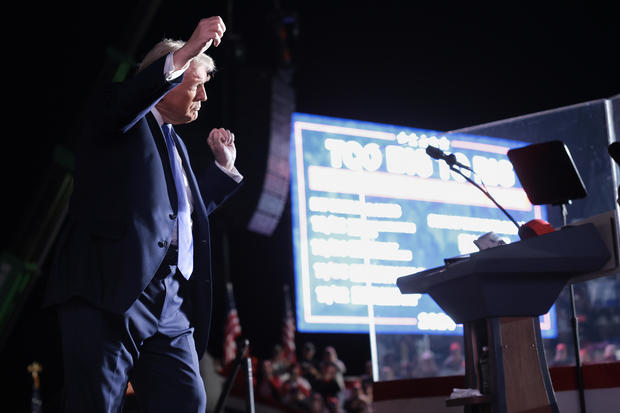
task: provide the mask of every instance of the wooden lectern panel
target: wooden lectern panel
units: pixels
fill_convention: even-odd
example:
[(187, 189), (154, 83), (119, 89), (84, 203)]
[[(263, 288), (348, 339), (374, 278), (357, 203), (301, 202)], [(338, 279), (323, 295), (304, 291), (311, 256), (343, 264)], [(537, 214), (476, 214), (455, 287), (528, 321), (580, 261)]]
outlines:
[(541, 366), (538, 351), (544, 350), (537, 348), (534, 322), (538, 322), (538, 318), (526, 317), (508, 317), (499, 319), (501, 345), (502, 351), (501, 355), (504, 373), (504, 380), (507, 412), (549, 413), (553, 412), (542, 375), (547, 373), (540, 370), (547, 366)]
[[(483, 395), (478, 397), (447, 400), (447, 406), (464, 406), (466, 413), (558, 413), (557, 404), (550, 379), (541, 342), (538, 317), (502, 317), (478, 320), (464, 323), (466, 368), (465, 377), (467, 387), (479, 389)], [(481, 367), (482, 347), (488, 347), (488, 367)], [(489, 387), (485, 389), (483, 376), (487, 377)]]

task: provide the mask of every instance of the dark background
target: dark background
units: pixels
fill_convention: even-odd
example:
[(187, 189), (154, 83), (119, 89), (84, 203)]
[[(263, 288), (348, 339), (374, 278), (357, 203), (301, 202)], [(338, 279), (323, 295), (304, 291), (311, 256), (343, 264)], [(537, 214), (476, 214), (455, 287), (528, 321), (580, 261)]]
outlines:
[[(55, 148), (74, 149), (73, 129), (90, 91), (100, 83), (110, 80), (121, 62), (135, 63), (162, 37), (188, 39), (199, 18), (220, 14), (228, 28), (220, 47), (209, 50), (219, 69), (207, 91), (209, 98), (198, 121), (181, 129), (196, 165), (210, 160), (210, 153), (200, 148), (209, 128), (223, 126), (237, 132), (238, 166), (246, 181), (242, 192), (212, 216), (212, 229), (215, 284), (215, 311), (209, 353), (220, 358), (226, 303), (224, 289), (226, 277), (232, 281), (243, 331), (258, 358), (269, 357), (273, 344), (280, 341), (283, 312), (282, 284), (294, 285), (289, 204), (272, 236), (259, 235), (245, 229), (263, 182), (269, 141), (267, 84), (278, 68), (292, 69), (296, 111), (444, 131), (608, 97), (620, 92), (619, 26), (607, 2), (504, 2), (484, 3), (437, 1), (432, 3), (379, 1), (186, 1), (132, 2), (111, 1), (13, 6), (5, 10), (4, 94), (9, 116), (3, 127), (2, 176), (4, 226), (1, 250), (9, 250), (29, 234), (22, 232), (25, 208), (42, 182)], [(46, 262), (1, 355), (3, 389), (0, 410), (23, 411), (29, 404), (30, 380), (25, 367), (35, 359), (45, 365), (42, 380), (44, 402), (50, 412), (57, 404), (61, 376), (57, 333), (53, 313), (38, 306), (46, 280)], [(297, 347), (310, 340), (320, 349), (333, 343), (352, 374), (360, 374), (369, 355), (368, 335), (297, 334)], [(225, 239), (231, 251), (225, 256)]]

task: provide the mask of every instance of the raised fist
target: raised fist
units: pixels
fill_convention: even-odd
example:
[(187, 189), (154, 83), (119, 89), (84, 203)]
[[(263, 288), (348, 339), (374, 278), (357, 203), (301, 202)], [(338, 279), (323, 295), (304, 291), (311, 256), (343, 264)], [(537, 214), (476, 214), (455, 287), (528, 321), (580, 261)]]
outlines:
[(236, 148), (234, 142), (234, 134), (228, 130), (223, 128), (216, 128), (211, 131), (208, 137), (208, 143), (214, 155), (216, 161), (223, 167), (228, 170), (232, 170), (233, 169), (236, 157)]

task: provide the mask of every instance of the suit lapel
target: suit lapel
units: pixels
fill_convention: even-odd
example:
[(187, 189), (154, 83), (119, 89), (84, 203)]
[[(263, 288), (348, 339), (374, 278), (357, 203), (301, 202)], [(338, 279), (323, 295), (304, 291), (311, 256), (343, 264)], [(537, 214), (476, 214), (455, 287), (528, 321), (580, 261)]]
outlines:
[(158, 123), (153, 114), (149, 112), (146, 116), (147, 122), (160, 156), (165, 177), (167, 190), (171, 206), (176, 213), (178, 206), (178, 201), (173, 176), (164, 137), (161, 128)]

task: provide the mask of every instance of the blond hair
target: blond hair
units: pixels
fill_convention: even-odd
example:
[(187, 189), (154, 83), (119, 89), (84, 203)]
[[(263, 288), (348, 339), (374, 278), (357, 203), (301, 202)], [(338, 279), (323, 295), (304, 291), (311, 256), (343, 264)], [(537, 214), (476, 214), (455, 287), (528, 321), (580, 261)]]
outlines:
[[(185, 42), (180, 40), (164, 39), (156, 44), (145, 56), (142, 61), (138, 66), (138, 73), (158, 59), (170, 53), (178, 50), (185, 45)], [(215, 71), (215, 64), (212, 58), (206, 54), (202, 53), (192, 60), (192, 62), (202, 65), (206, 68), (207, 73), (211, 73)]]

